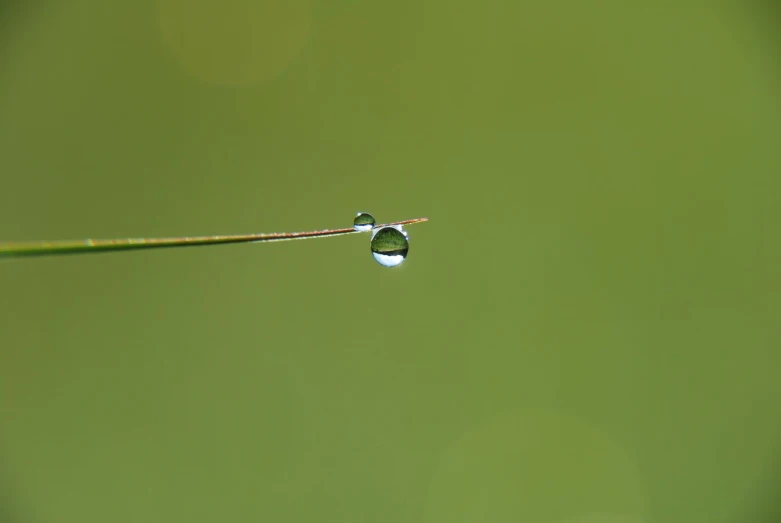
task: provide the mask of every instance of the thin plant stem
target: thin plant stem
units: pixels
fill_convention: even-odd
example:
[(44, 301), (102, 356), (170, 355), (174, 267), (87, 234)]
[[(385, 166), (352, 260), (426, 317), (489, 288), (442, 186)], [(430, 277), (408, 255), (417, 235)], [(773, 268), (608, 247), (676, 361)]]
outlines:
[[(286, 241), (344, 235), (365, 232), (349, 228), (285, 233), (260, 233), (240, 235), (207, 236), (191, 237), (99, 239), (88, 239), (71, 241), (0, 243), (0, 258), (35, 257), (72, 254), (81, 254), (181, 247), (246, 243)], [(423, 217), (379, 225), (376, 227), (408, 225), (428, 221), (428, 218)]]

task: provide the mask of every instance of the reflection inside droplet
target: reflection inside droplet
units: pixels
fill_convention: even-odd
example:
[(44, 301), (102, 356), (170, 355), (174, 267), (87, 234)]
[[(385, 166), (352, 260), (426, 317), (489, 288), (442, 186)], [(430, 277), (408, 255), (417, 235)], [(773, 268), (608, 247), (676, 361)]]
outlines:
[(401, 226), (386, 226), (375, 230), (372, 235), (371, 246), (372, 255), (377, 262), (385, 267), (392, 267), (400, 265), (406, 258), (409, 250), (408, 236)]
[(354, 229), (358, 231), (368, 231), (372, 229), (375, 225), (375, 221), (374, 217), (370, 214), (365, 212), (358, 212), (354, 220)]

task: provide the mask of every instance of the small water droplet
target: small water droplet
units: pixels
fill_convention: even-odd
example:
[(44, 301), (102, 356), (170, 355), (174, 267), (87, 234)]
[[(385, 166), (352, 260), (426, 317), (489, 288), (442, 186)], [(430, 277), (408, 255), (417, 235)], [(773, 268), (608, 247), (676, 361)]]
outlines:
[(372, 235), (371, 246), (372, 255), (377, 262), (385, 267), (392, 267), (400, 265), (406, 258), (409, 250), (408, 235), (401, 226), (386, 226), (375, 230)]
[(375, 221), (374, 217), (370, 214), (365, 212), (358, 212), (354, 220), (354, 229), (358, 231), (368, 231), (372, 229), (375, 225)]

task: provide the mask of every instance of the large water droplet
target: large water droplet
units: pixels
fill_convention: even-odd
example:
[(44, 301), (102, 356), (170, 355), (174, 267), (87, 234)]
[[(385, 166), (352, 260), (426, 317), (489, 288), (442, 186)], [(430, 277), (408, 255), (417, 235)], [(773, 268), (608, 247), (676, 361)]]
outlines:
[(409, 249), (408, 236), (401, 226), (386, 226), (375, 230), (372, 236), (371, 245), (371, 249), (374, 259), (380, 264), (386, 267), (393, 267), (401, 264), (406, 258)]
[(358, 212), (354, 220), (354, 229), (358, 231), (368, 231), (372, 229), (375, 225), (375, 221), (374, 217), (370, 214), (365, 212)]

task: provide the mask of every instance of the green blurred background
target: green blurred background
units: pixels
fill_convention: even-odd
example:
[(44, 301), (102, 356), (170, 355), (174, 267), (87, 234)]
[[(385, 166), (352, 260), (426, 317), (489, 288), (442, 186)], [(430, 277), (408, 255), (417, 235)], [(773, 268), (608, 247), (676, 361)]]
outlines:
[(368, 234), (298, 242), (12, 261), (0, 264), (0, 519), (3, 523), (284, 521), (309, 522), (762, 523), (781, 520), (781, 491), (780, 266), (781, 24), (772, 2), (466, 1), (173, 0), (4, 2), (0, 3), (0, 240), (22, 240), (290, 231), (349, 226), (356, 210), (370, 211), (382, 222), (429, 215), (431, 222), (410, 227), (411, 253), (399, 270), (383, 269), (370, 258)]

